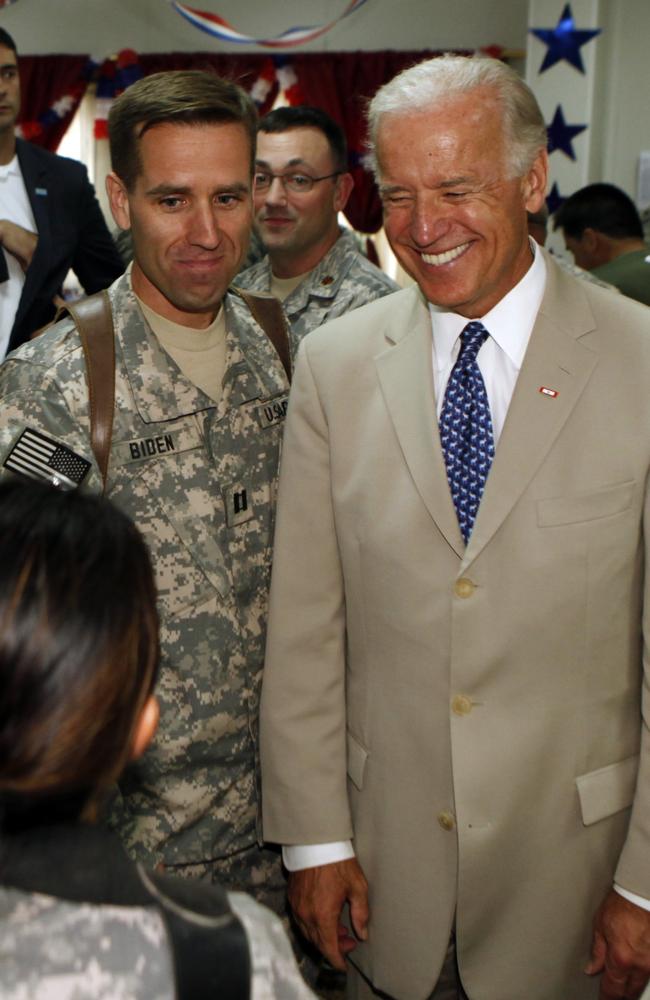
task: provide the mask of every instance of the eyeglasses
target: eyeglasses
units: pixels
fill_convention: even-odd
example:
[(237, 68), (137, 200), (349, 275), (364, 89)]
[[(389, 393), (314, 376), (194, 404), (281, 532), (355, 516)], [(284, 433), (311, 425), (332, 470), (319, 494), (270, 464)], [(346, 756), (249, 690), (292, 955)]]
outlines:
[(256, 191), (266, 191), (270, 188), (274, 179), (278, 179), (281, 183), (284, 189), (296, 193), (306, 193), (310, 191), (316, 183), (339, 176), (343, 171), (337, 171), (330, 174), (319, 177), (314, 177), (304, 174), (298, 173), (276, 174), (260, 170), (255, 172), (254, 179), (254, 186)]

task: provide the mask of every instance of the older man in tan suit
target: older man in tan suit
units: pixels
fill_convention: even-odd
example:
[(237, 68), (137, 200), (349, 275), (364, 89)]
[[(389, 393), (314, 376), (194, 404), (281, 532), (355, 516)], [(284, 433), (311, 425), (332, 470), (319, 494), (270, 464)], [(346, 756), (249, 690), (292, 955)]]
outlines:
[[(443, 57), (409, 69), (377, 93), (369, 113), (387, 232), (396, 254), (418, 284), (318, 330), (305, 340), (296, 373), (285, 439), (262, 721), (265, 836), (284, 845), (292, 905), (302, 928), (338, 968), (350, 953), (349, 996), (489, 1000), (577, 1000), (639, 996), (650, 970), (650, 790), (647, 728), (640, 711), (647, 612), (645, 580), (650, 444), (650, 311), (564, 274), (527, 236), (525, 215), (543, 204), (547, 170), (544, 121), (532, 95), (515, 73), (493, 60)], [(339, 924), (348, 903), (349, 928)]]

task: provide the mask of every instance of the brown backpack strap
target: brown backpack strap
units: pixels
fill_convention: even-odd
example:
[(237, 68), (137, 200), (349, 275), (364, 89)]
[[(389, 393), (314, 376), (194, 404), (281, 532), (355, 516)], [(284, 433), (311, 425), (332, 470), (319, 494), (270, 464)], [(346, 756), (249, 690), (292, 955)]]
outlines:
[(247, 305), (254, 319), (263, 330), (273, 345), (281, 361), (289, 381), (291, 383), (292, 370), (289, 332), (284, 312), (280, 302), (272, 296), (264, 294), (257, 294), (234, 285), (229, 289), (240, 297)]
[(112, 434), (115, 394), (115, 349), (112, 311), (107, 291), (102, 291), (72, 304), (68, 304), (57, 314), (57, 321), (66, 311), (72, 317), (79, 333), (85, 357), (89, 395), (90, 412), (91, 446), (101, 472), (104, 492), (106, 486)]

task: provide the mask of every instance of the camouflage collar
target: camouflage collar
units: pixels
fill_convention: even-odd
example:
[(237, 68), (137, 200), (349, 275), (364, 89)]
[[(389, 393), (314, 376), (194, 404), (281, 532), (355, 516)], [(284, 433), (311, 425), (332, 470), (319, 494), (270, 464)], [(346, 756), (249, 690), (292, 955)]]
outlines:
[[(224, 385), (224, 399), (229, 392), (229, 405), (237, 405), (250, 399), (258, 398), (263, 400), (272, 398), (288, 389), (288, 384), (282, 364), (270, 340), (253, 319), (247, 306), (239, 296), (228, 293), (224, 299), (227, 333), (227, 358)], [(234, 374), (242, 375), (242, 368), (246, 369), (246, 379), (239, 378), (236, 390), (230, 387)]]
[(287, 298), (285, 304), (289, 313), (306, 307), (310, 296), (328, 300), (333, 299), (337, 296), (340, 286), (348, 271), (350, 264), (359, 251), (353, 233), (348, 230), (343, 230), (336, 242), (325, 255), (320, 262), (307, 277)]
[(110, 289), (117, 343), (123, 359), (124, 366), (139, 415), (147, 423), (160, 423), (217, 405), (186, 378), (173, 360), (161, 346), (144, 317), (131, 290), (129, 275), (125, 274)]
[[(289, 314), (304, 310), (308, 304), (310, 296), (325, 300), (332, 300), (337, 296), (342, 282), (348, 273), (351, 264), (359, 252), (355, 236), (350, 230), (342, 230), (338, 239), (313, 270), (287, 297), (283, 303), (285, 310)], [(243, 273), (242, 287), (254, 290), (270, 292), (272, 274), (270, 260), (267, 255), (263, 260)]]
[(228, 294), (224, 300), (226, 312), (226, 361), (223, 396), (218, 404), (204, 393), (184, 376), (174, 361), (161, 346), (145, 319), (130, 288), (129, 278), (126, 274), (110, 288), (117, 342), (139, 415), (147, 423), (161, 423), (194, 413), (217, 408), (217, 419), (224, 415), (230, 407), (239, 405), (251, 398), (268, 399), (287, 388), (282, 367), (266, 337), (262, 338), (246, 307)]

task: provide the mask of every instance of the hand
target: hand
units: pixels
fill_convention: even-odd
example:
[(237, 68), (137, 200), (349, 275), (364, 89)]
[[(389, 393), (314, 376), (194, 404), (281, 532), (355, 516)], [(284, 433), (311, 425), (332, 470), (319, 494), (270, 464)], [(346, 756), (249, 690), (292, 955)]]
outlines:
[(592, 957), (585, 971), (589, 976), (603, 972), (600, 988), (599, 1000), (636, 1000), (641, 994), (650, 977), (650, 912), (627, 900), (613, 889), (605, 899), (595, 918), (592, 946)]
[(356, 859), (347, 860), (300, 870), (289, 874), (288, 889), (288, 899), (300, 929), (336, 969), (345, 971), (345, 956), (356, 947), (356, 941), (341, 922), (340, 917), (345, 902), (349, 902), (352, 927), (359, 940), (367, 940), (368, 906), (368, 888), (366, 879)]
[(0, 244), (17, 259), (22, 269), (26, 272), (32, 260), (38, 241), (37, 235), (8, 220), (0, 220)]

